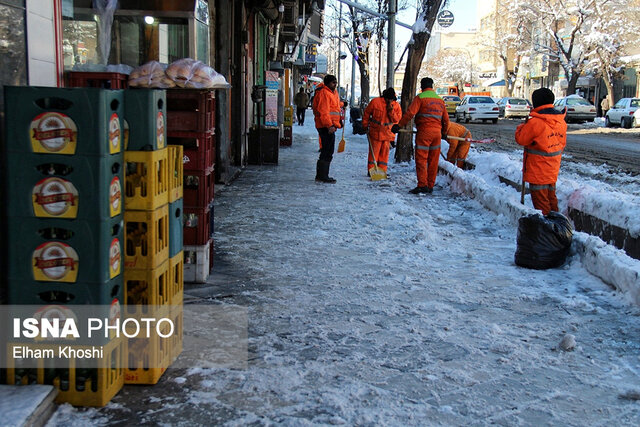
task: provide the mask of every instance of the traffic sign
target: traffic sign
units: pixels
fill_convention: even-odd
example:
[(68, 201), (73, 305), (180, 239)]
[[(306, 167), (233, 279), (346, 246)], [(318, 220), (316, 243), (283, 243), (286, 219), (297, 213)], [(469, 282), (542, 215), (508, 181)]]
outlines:
[(454, 21), (454, 16), (452, 12), (448, 10), (443, 10), (438, 14), (437, 19), (437, 21), (440, 26), (444, 28), (448, 27), (452, 25)]

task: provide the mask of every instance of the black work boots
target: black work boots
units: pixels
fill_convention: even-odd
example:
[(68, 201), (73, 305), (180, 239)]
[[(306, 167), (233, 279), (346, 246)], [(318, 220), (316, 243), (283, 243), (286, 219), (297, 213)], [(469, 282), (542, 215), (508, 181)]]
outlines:
[(329, 183), (333, 183), (331, 184), (338, 182), (333, 178), (328, 176), (330, 164), (330, 162), (323, 160), (318, 160), (317, 165), (317, 171), (315, 179), (318, 182)]
[(425, 186), (421, 187), (417, 187), (409, 191), (409, 193), (414, 194), (430, 194), (433, 192), (433, 188)]

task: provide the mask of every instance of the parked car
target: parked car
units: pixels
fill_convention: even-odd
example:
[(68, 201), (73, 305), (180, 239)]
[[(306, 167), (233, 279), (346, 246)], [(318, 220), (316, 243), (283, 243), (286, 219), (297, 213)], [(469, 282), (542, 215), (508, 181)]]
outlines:
[(442, 98), (445, 104), (447, 112), (450, 114), (455, 114), (457, 105), (460, 105), (461, 101), (460, 97), (452, 95), (443, 95)]
[(605, 126), (610, 127), (613, 125), (619, 125), (624, 128), (636, 127), (640, 126), (640, 98), (622, 98), (606, 113), (605, 120)]
[(526, 99), (522, 98), (509, 97), (505, 97), (496, 102), (499, 107), (499, 116), (507, 118), (514, 117), (528, 117), (530, 110), (530, 108)]
[(596, 107), (591, 104), (585, 99), (578, 95), (571, 95), (555, 100), (554, 107), (559, 111), (566, 111), (565, 121), (569, 122), (576, 121), (581, 122), (594, 120), (596, 116)]
[(468, 123), (471, 120), (479, 120), (486, 121), (490, 120), (494, 123), (498, 122), (499, 107), (490, 96), (484, 96), (468, 95), (463, 98), (460, 104), (456, 109), (455, 117), (458, 122), (463, 120)]

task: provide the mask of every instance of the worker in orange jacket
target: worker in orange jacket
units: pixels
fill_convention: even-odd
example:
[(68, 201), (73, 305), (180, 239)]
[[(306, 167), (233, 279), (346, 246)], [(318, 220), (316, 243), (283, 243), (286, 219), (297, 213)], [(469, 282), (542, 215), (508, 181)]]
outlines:
[(324, 77), (323, 83), (319, 84), (316, 89), (313, 101), (313, 110), (316, 128), (320, 137), (321, 145), (315, 180), (319, 182), (330, 183), (337, 183), (334, 178), (329, 177), (330, 164), (332, 160), (335, 146), (335, 134), (336, 130), (342, 127), (341, 112), (342, 103), (336, 90), (337, 84), (337, 80), (335, 76), (329, 74)]
[(470, 146), (470, 142), (449, 138), (452, 137), (456, 137), (468, 139), (472, 138), (470, 131), (462, 125), (454, 122), (450, 122), (448, 127), (446, 140), (449, 142), (449, 149), (447, 153), (447, 161), (461, 168), (463, 168)]
[(449, 119), (444, 102), (433, 90), (433, 79), (424, 77), (421, 81), (422, 92), (416, 96), (398, 124), (392, 127), (392, 132), (397, 133), (403, 127), (415, 116), (415, 123), (417, 130), (415, 152), (416, 171), (418, 183), (416, 188), (409, 191), (413, 194), (432, 193), (435, 184), (440, 151), (440, 140), (446, 136), (446, 131), (449, 126)]
[(532, 93), (532, 103), (534, 107), (526, 121), (517, 127), (515, 135), (516, 142), (524, 147), (523, 174), (523, 183), (528, 182), (534, 208), (541, 210), (544, 216), (551, 211), (558, 211), (558, 204), (555, 191), (555, 187), (561, 163), (561, 157), (566, 144), (566, 138), (567, 126), (565, 120), (565, 112), (559, 112), (553, 107), (554, 95), (548, 88), (539, 88)]
[(363, 128), (367, 130), (369, 141), (371, 148), (368, 155), (368, 160), (367, 171), (375, 165), (372, 153), (373, 152), (379, 168), (387, 172), (389, 154), (390, 150), (390, 146), (395, 146), (395, 134), (391, 132), (391, 127), (400, 120), (402, 113), (400, 105), (396, 101), (396, 94), (394, 88), (388, 88), (383, 91), (382, 96), (375, 98), (366, 108), (362, 120)]

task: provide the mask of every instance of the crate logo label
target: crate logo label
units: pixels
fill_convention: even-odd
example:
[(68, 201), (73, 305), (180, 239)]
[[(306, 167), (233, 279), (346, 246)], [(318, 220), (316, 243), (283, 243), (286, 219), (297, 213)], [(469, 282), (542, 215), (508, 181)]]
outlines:
[(114, 298), (112, 301), (110, 308), (109, 315), (109, 325), (112, 326), (116, 325), (117, 321), (121, 319), (121, 307), (118, 299)]
[(75, 282), (77, 277), (79, 259), (76, 251), (70, 246), (61, 242), (54, 241), (42, 244), (37, 247), (33, 253), (33, 271), (35, 280), (43, 281)]
[(61, 178), (55, 177), (50, 177), (39, 181), (34, 187), (32, 191), (32, 201), (34, 212), (36, 217), (77, 218), (79, 196), (76, 188), (71, 182)]
[(112, 154), (119, 153), (121, 150), (121, 136), (120, 121), (118, 116), (115, 112), (111, 117), (109, 123), (109, 153)]
[(187, 154), (183, 155), (183, 165), (189, 163), (190, 163), (190, 158)]
[(115, 176), (112, 180), (110, 184), (109, 192), (110, 212), (110, 217), (118, 216), (121, 212), (122, 206), (122, 202), (121, 183), (119, 177)]
[(165, 124), (164, 116), (162, 112), (158, 112), (156, 123), (157, 141), (157, 148), (160, 149), (165, 147)]
[(78, 319), (71, 309), (61, 305), (52, 304), (43, 307), (34, 313), (33, 318), (37, 320), (39, 325), (40, 324), (48, 321), (49, 323), (58, 324), (57, 333), (44, 337), (40, 333), (35, 339), (36, 341), (53, 340), (57, 337), (62, 337), (66, 339), (75, 339), (79, 337), (76, 325), (78, 324)]
[(121, 252), (120, 243), (118, 239), (114, 238), (111, 243), (109, 251), (110, 260), (109, 258), (110, 272), (110, 278), (113, 278), (119, 275), (121, 271)]
[(46, 112), (37, 116), (31, 121), (30, 128), (30, 136), (33, 153), (44, 153), (67, 154), (71, 155), (75, 154), (77, 139), (77, 128), (73, 120), (69, 117), (61, 113), (53, 112)]
[(126, 150), (128, 149), (129, 139), (129, 125), (127, 120), (125, 119), (127, 118), (123, 118), (123, 131), (124, 149)]

